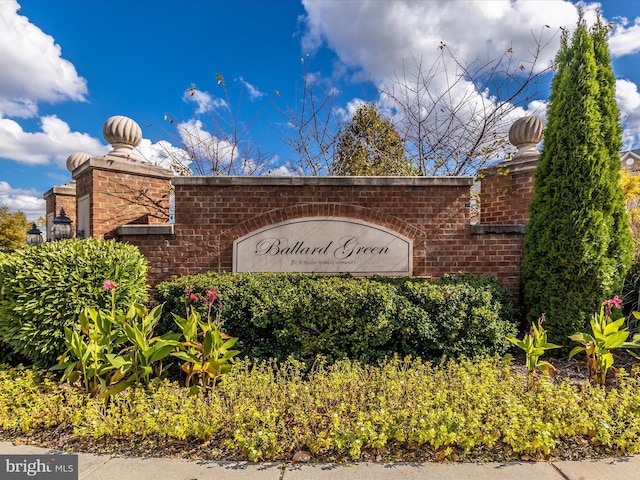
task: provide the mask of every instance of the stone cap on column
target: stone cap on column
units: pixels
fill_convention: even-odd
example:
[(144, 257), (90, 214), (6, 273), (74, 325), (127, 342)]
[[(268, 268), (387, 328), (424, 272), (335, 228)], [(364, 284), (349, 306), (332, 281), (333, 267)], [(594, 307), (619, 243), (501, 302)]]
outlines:
[(76, 196), (76, 185), (75, 181), (73, 181), (62, 185), (55, 186), (46, 191), (43, 195), (44, 200), (45, 199), (53, 195), (59, 195)]
[(72, 175), (75, 180), (85, 172), (96, 169), (101, 170), (125, 173), (153, 178), (157, 178), (170, 179), (176, 175), (173, 171), (142, 161), (130, 162), (119, 160), (107, 155), (103, 157), (91, 157), (78, 167)]
[(509, 140), (513, 145), (517, 147), (517, 151), (511, 159), (497, 163), (496, 164), (482, 169), (479, 173), (484, 176), (496, 175), (502, 171), (508, 170), (510, 174), (535, 169), (538, 163), (539, 153), (536, 147), (543, 139), (544, 127), (544, 123), (540, 118), (533, 116), (525, 116), (515, 121), (512, 125), (509, 131)]
[(140, 127), (135, 121), (128, 117), (120, 115), (116, 115), (107, 119), (103, 126), (103, 137), (112, 145), (112, 149), (107, 155), (94, 157), (84, 152), (78, 152), (69, 156), (67, 160), (67, 167), (72, 173), (72, 177), (75, 179), (87, 170), (96, 169), (124, 172), (131, 174), (157, 178), (170, 178), (176, 175), (172, 171), (141, 160), (134, 154), (133, 149), (141, 143), (142, 137), (142, 131)]
[(72, 172), (76, 169), (83, 163), (91, 157), (91, 155), (87, 153), (83, 152), (77, 152), (72, 154), (67, 158), (66, 164), (68, 171)]
[(139, 125), (132, 119), (128, 117), (120, 115), (116, 115), (107, 119), (103, 126), (103, 135), (106, 141), (112, 145), (112, 150), (105, 156), (134, 161), (140, 161), (137, 156), (133, 153), (133, 149), (141, 143), (142, 139), (142, 131)]
[(540, 155), (536, 147), (543, 139), (545, 125), (542, 120), (535, 116), (525, 116), (515, 121), (512, 125), (509, 131), (509, 141), (518, 148), (512, 160), (536, 157)]

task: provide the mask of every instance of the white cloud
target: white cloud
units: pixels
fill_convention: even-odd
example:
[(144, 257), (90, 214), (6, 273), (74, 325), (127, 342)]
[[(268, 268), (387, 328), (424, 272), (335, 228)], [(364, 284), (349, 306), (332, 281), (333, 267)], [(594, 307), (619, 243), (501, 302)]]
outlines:
[(9, 99), (0, 97), (0, 116), (4, 115), (8, 117), (29, 118), (35, 117), (38, 112), (38, 105), (34, 100), (25, 98), (15, 98)]
[(0, 77), (0, 158), (31, 165), (49, 165), (53, 163), (64, 170), (67, 156), (76, 151), (85, 151), (97, 155), (105, 153), (109, 150), (98, 140), (87, 134), (71, 131), (68, 124), (54, 115), (40, 117), (40, 131), (28, 132), (17, 122), (8, 117), (33, 118), (38, 116), (38, 104), (42, 102), (54, 103), (68, 100), (85, 102), (87, 91), (86, 80), (79, 76), (73, 64), (63, 58), (60, 46), (55, 43), (54, 39), (19, 13), (20, 7), (16, 0), (0, 0), (0, 63), (2, 70)]
[[(348, 102), (345, 108), (336, 107), (335, 115), (338, 121), (342, 123), (351, 121), (356, 112), (361, 106), (366, 104), (367, 102), (359, 98), (354, 98)], [(389, 111), (385, 110), (386, 115), (390, 115)]]
[(167, 169), (172, 169), (179, 165), (189, 166), (190, 162), (188, 154), (180, 148), (173, 146), (169, 141), (161, 140), (154, 144), (151, 140), (143, 138), (140, 144), (134, 150), (135, 154), (142, 160)]
[[(559, 0), (533, 1), (461, 1), (438, 0), (428, 1), (396, 0), (392, 2), (349, 0), (330, 2), (319, 0), (303, 0), (307, 15), (307, 32), (303, 39), (303, 47), (311, 49), (324, 44), (336, 52), (342, 61), (352, 68), (360, 69), (377, 81), (389, 78), (402, 69), (402, 60), (423, 56), (426, 65), (431, 65), (439, 54), (438, 45), (442, 42), (454, 49), (461, 59), (495, 58), (512, 47), (517, 58), (526, 59), (532, 47), (532, 34), (543, 33), (543, 42), (552, 42), (540, 57), (540, 69), (546, 67), (553, 59), (559, 43), (559, 35), (553, 36), (559, 27), (572, 27), (577, 19), (577, 9), (571, 2)], [(586, 6), (587, 14), (594, 10), (594, 6)]]
[(60, 46), (55, 43), (52, 37), (33, 24), (25, 17), (18, 14), (19, 6), (16, 0), (1, 0), (0, 5), (0, 63), (2, 70), (0, 77), (0, 116), (10, 116), (26, 118), (35, 116), (37, 111), (37, 103), (41, 101), (52, 103), (67, 100), (84, 101), (87, 90), (86, 80), (78, 75), (73, 65), (63, 58)]
[(199, 90), (194, 85), (186, 90), (183, 96), (183, 100), (188, 103), (191, 102), (196, 104), (195, 114), (200, 114), (209, 112), (216, 108), (227, 107), (226, 101), (220, 98), (214, 97), (206, 91)]
[(636, 84), (628, 80), (620, 79), (616, 83), (616, 100), (620, 109), (621, 119), (624, 126), (623, 137), (623, 148), (626, 150), (636, 148), (640, 145), (640, 95)]
[(640, 109), (640, 96), (638, 93), (638, 88), (636, 84), (630, 81), (623, 79), (619, 79), (616, 83), (616, 100), (623, 105), (621, 112), (622, 115), (627, 115), (633, 111)]
[(68, 124), (54, 115), (41, 117), (41, 132), (25, 132), (17, 122), (6, 118), (0, 118), (0, 157), (31, 165), (46, 165), (54, 161), (59, 167), (64, 167), (67, 158), (71, 153), (82, 151), (95, 155), (105, 154), (109, 149), (99, 141), (87, 134), (71, 131)]
[[(481, 65), (489, 59), (497, 59), (511, 48), (513, 65), (529, 67), (538, 35), (544, 48), (538, 57), (534, 71), (541, 72), (552, 64), (560, 42), (559, 28), (573, 29), (578, 18), (577, 2), (562, 0), (519, 0), (467, 1), (433, 0), (429, 1), (397, 0), (390, 2), (351, 0), (332, 2), (321, 0), (302, 0), (306, 11), (304, 22), (306, 29), (302, 42), (304, 48), (311, 52), (324, 45), (335, 52), (344, 65), (370, 78), (378, 87), (396, 87), (398, 93), (411, 96), (410, 90), (397, 81), (416, 60), (421, 61), (426, 73), (434, 66), (438, 72), (431, 80), (428, 91), (438, 94), (446, 91), (456, 77), (456, 66), (448, 59), (438, 60), (443, 50), (438, 46), (445, 44), (464, 65), (476, 62)], [(637, 87), (629, 82), (618, 87), (617, 99), (622, 112), (626, 146), (640, 143), (640, 110), (636, 105)], [(640, 52), (640, 16), (632, 25), (624, 18), (616, 18), (609, 45), (613, 56), (620, 56)], [(450, 103), (456, 106), (456, 100), (466, 99), (467, 116), (475, 110), (494, 101), (495, 90), (487, 91), (462, 79), (450, 93), (454, 96)], [(510, 112), (509, 120), (530, 113), (546, 118), (546, 101), (537, 100), (524, 103)], [(588, 25), (594, 21), (601, 4), (594, 2), (580, 2)], [(383, 95), (377, 100), (384, 112), (392, 111), (393, 103)], [(357, 99), (342, 113), (346, 115), (356, 105)], [(403, 121), (396, 116), (396, 123)]]
[(610, 49), (612, 56), (617, 57), (634, 54), (640, 52), (640, 17), (637, 17), (633, 25), (627, 27), (626, 19), (620, 19), (621, 23), (616, 25), (615, 25), (613, 33), (610, 37), (609, 42)]
[(242, 85), (246, 88), (249, 94), (251, 101), (253, 101), (261, 97), (265, 96), (265, 93), (259, 90), (253, 85), (246, 81), (245, 81), (243, 77), (239, 77), (239, 80)]
[(25, 213), (30, 222), (38, 218), (45, 215), (46, 205), (45, 201), (42, 197), (42, 193), (34, 190), (29, 190), (13, 188), (5, 181), (0, 181), (0, 205), (7, 205), (10, 212), (21, 211)]
[(527, 109), (527, 114), (534, 115), (546, 120), (547, 111), (549, 103), (545, 100), (534, 100), (528, 104)]
[(233, 161), (237, 159), (239, 155), (237, 146), (230, 142), (219, 138), (207, 131), (200, 120), (191, 119), (189, 121), (178, 124), (177, 128), (183, 145), (186, 150), (197, 158), (211, 160), (218, 165), (219, 168), (223, 169)]

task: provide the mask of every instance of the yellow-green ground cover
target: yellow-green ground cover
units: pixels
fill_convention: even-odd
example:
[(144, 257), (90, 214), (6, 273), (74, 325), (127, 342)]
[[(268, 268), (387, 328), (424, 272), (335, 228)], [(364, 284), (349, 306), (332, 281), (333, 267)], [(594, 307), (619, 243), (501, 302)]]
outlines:
[(344, 360), (329, 366), (319, 362), (308, 372), (294, 361), (280, 364), (240, 362), (210, 392), (189, 396), (188, 390), (171, 381), (155, 381), (147, 388), (132, 388), (104, 400), (86, 395), (82, 390), (58, 382), (57, 378), (39, 370), (5, 367), (0, 373), (0, 437), (56, 441), (93, 451), (104, 449), (114, 451), (116, 444), (136, 446), (147, 455), (175, 455), (214, 459), (288, 460), (295, 451), (306, 450), (317, 460), (451, 460), (545, 458), (570, 458), (576, 455), (622, 455), (640, 452), (640, 375), (620, 374), (615, 386), (577, 385), (568, 381), (557, 382), (516, 373), (509, 358), (489, 357), (446, 362), (440, 366), (413, 360), (393, 359), (375, 367)]

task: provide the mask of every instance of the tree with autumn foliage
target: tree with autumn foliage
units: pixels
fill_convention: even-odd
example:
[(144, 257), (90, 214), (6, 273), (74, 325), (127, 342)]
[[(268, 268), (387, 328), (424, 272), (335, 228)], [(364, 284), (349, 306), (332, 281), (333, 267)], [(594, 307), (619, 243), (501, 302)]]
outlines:
[(26, 216), (23, 211), (10, 212), (7, 204), (0, 206), (0, 251), (9, 252), (22, 247), (26, 245), (26, 235), (29, 225)]
[(371, 103), (362, 105), (357, 109), (350, 122), (339, 132), (335, 158), (329, 169), (331, 175), (357, 175), (370, 176), (417, 175), (417, 170), (407, 160), (403, 142), (389, 119), (382, 119), (375, 105)]
[(640, 245), (638, 245), (638, 241), (640, 241), (640, 175), (634, 174), (627, 171), (622, 171), (620, 183), (626, 205), (629, 222), (635, 243), (635, 257), (640, 256)]

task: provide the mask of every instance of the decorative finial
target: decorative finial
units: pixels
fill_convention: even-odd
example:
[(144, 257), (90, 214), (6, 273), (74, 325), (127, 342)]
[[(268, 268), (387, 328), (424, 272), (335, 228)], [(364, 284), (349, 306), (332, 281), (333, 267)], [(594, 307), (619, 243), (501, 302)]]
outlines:
[(535, 116), (525, 116), (515, 121), (512, 125), (509, 131), (509, 140), (513, 145), (517, 147), (517, 151), (512, 159), (522, 159), (539, 155), (536, 146), (543, 140), (544, 124), (542, 120)]
[(120, 157), (135, 160), (139, 160), (133, 153), (133, 148), (139, 145), (142, 139), (142, 131), (139, 125), (133, 120), (125, 116), (111, 116), (105, 123), (103, 127), (103, 137), (112, 145), (113, 149), (108, 155)]
[(77, 152), (72, 154), (67, 158), (66, 164), (68, 171), (72, 172), (78, 168), (82, 164), (93, 156), (89, 154), (84, 152)]

